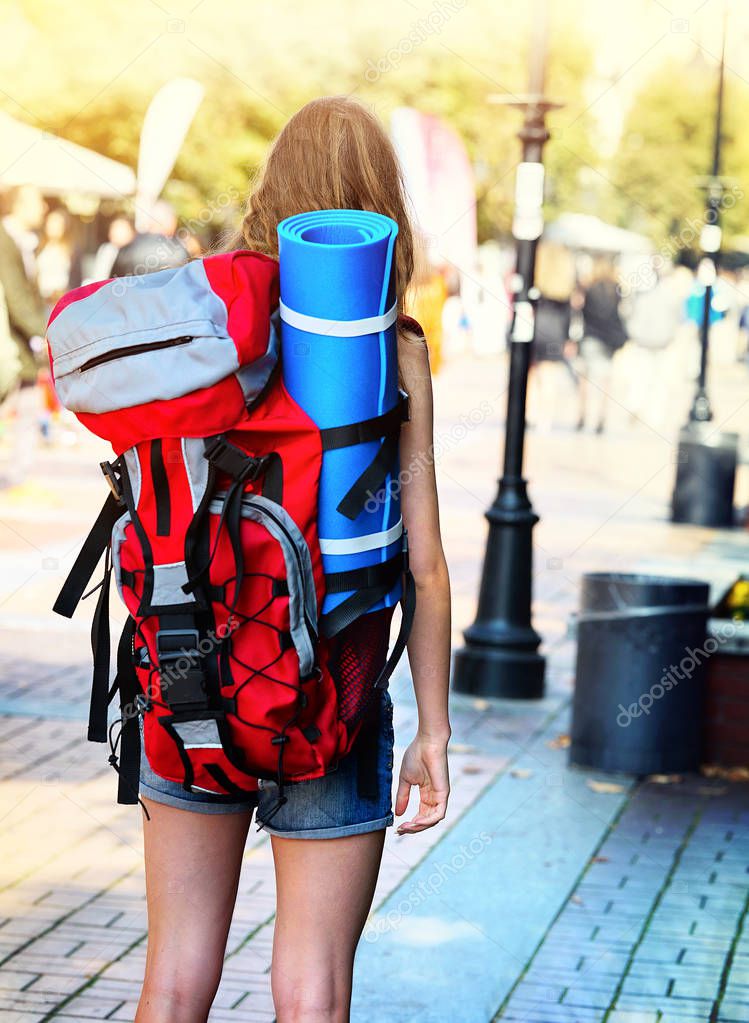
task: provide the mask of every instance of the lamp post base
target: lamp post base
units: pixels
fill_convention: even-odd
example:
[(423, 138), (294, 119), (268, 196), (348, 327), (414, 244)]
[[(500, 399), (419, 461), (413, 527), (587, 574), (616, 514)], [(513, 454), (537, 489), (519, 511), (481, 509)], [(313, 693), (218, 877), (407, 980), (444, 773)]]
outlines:
[(476, 620), (464, 633), (465, 646), (455, 653), (452, 689), (456, 691), (491, 697), (537, 699), (543, 696), (545, 660), (537, 651), (542, 639), (531, 624), (532, 530), (538, 519), (530, 504), (524, 479), (514, 476), (501, 479), (496, 500), (486, 513), (489, 529)]
[(701, 423), (710, 422), (713, 417), (712, 409), (706, 392), (704, 388), (700, 388), (694, 398), (693, 403), (689, 415), (689, 423)]
[[(503, 649), (497, 646), (487, 647), (467, 645), (455, 653), (453, 690), (478, 696), (517, 699), (540, 699), (544, 694), (545, 658), (533, 650)], [(470, 642), (468, 629), (465, 641)]]
[(680, 432), (676, 479), (672, 498), (671, 521), (715, 528), (731, 528), (734, 524), (734, 490), (738, 456), (738, 434), (713, 430), (706, 424), (694, 422)]

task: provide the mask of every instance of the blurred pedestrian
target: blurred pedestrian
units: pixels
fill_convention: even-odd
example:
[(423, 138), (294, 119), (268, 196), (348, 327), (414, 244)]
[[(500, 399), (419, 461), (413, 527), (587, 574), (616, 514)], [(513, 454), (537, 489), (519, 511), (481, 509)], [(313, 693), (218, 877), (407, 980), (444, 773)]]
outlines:
[(182, 244), (174, 237), (151, 233), (136, 234), (130, 243), (126, 245), (118, 252), (110, 272), (112, 277), (123, 277), (182, 266), (189, 261), (189, 254)]
[(109, 223), (107, 241), (102, 243), (97, 250), (92, 270), (91, 281), (99, 281), (108, 279), (111, 275), (113, 265), (120, 250), (132, 241), (135, 236), (135, 231), (132, 223), (126, 216), (117, 216)]
[(6, 482), (21, 482), (32, 464), (39, 434), (40, 403), (37, 381), (39, 369), (44, 365), (45, 349), (44, 338), (47, 316), (45, 305), (34, 283), (27, 276), (21, 251), (4, 226), (0, 223), (0, 281), (5, 299), (11, 338), (15, 346), (18, 363), (16, 371), (10, 371), (6, 364), (6, 373), (16, 373), (13, 389), (2, 411), (13, 419), (13, 440)]
[(585, 291), (582, 313), (584, 334), (580, 344), (580, 359), (583, 367), (579, 387), (580, 405), (579, 409), (578, 430), (590, 426), (599, 434), (605, 431), (608, 401), (612, 384), (612, 357), (627, 342), (627, 335), (620, 314), (620, 297), (615, 268), (611, 259), (600, 257), (595, 261), (591, 281)]
[(443, 307), (442, 318), (443, 351), (446, 358), (461, 355), (470, 350), (472, 337), (472, 325), (468, 317), (465, 303), (459, 290), (448, 293)]
[(175, 236), (187, 251), (190, 258), (195, 259), (200, 258), (204, 252), (204, 248), (198, 235), (183, 228), (179, 230)]
[(28, 280), (36, 282), (37, 266), (36, 262), (40, 239), (39, 232), (42, 226), (47, 209), (47, 204), (38, 188), (30, 185), (25, 185), (12, 190), (10, 197), (10, 211), (3, 219), (3, 225), (7, 233), (12, 239), (21, 255), (25, 274)]
[(16, 388), (20, 376), (21, 362), (18, 351), (18, 347), (12, 335), (4, 289), (0, 282), (0, 407)]
[(726, 266), (719, 270), (714, 287), (717, 304), (723, 315), (711, 328), (710, 347), (710, 366), (731, 366), (740, 359), (742, 341), (741, 334), (741, 321), (744, 299), (737, 273)]
[(529, 377), (529, 421), (540, 428), (550, 428), (555, 424), (559, 395), (576, 378), (569, 361), (571, 352), (570, 331), (572, 312), (571, 300), (576, 284), (574, 258), (567, 248), (555, 242), (540, 242), (537, 251), (535, 284), (540, 293), (535, 309), (534, 337), (531, 348), (531, 367)]
[(170, 204), (160, 199), (150, 207), (145, 230), (135, 234), (131, 241), (120, 249), (111, 268), (111, 277), (122, 277), (179, 267), (189, 262), (190, 256), (186, 248), (176, 237), (178, 223), (176, 215)]
[(712, 289), (709, 318), (709, 322), (711, 326), (724, 318), (729, 305), (724, 282), (716, 276), (715, 268), (712, 260), (706, 258), (701, 260), (693, 279), (693, 285), (686, 301), (686, 317), (698, 327), (703, 323), (706, 283), (710, 283)]
[(744, 362), (749, 361), (749, 304), (745, 304), (742, 308), (739, 319), (739, 329), (737, 343), (737, 361)]
[(0, 281), (5, 295), (11, 335), (16, 345), (21, 366), (19, 377), (24, 382), (36, 381), (38, 368), (43, 363), (44, 347), (44, 337), (47, 319), (45, 305), (34, 283), (26, 275), (22, 254), (4, 226), (0, 223)]
[(670, 357), (678, 331), (685, 318), (684, 295), (679, 276), (674, 273), (672, 267), (666, 266), (658, 273), (654, 273), (654, 282), (651, 287), (635, 293), (630, 300), (631, 311), (627, 319), (627, 331), (631, 340), (628, 346), (629, 362), (629, 392), (626, 405), (633, 418), (644, 422), (656, 429), (661, 430), (668, 425), (672, 377)]
[(172, 237), (176, 236), (178, 225), (178, 220), (175, 210), (167, 200), (159, 199), (152, 203), (147, 209), (143, 224), (142, 233), (148, 233)]
[(45, 220), (43, 237), (36, 261), (37, 283), (41, 296), (51, 308), (69, 288), (73, 258), (73, 249), (69, 216), (66, 210), (60, 208), (50, 211)]

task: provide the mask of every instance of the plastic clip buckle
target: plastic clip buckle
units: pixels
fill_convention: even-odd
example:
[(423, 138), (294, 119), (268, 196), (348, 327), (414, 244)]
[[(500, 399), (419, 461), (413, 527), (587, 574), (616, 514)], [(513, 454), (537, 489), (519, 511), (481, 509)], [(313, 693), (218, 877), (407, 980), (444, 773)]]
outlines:
[[(156, 646), (159, 665), (164, 661), (175, 660), (185, 657), (190, 658), (200, 657), (200, 652), (198, 648), (199, 634), (197, 629), (178, 630), (163, 629), (156, 632)], [(181, 643), (182, 638), (186, 641)]]
[(221, 471), (226, 473), (238, 482), (248, 482), (253, 481), (264, 472), (268, 462), (268, 456), (251, 456), (238, 447), (230, 443), (223, 437), (219, 436), (212, 439), (206, 446), (204, 452), (204, 457)]
[(100, 465), (101, 470), (110, 489), (113, 495), (119, 504), (124, 504), (123, 491), (120, 476), (120, 469), (117, 462), (113, 463), (104, 460)]
[(175, 630), (166, 629), (157, 631), (156, 640), (159, 672), (163, 697), (172, 711), (180, 711), (202, 709), (207, 706), (207, 696), (205, 688), (205, 673), (200, 660), (200, 653), (198, 649), (199, 632), (191, 629)]

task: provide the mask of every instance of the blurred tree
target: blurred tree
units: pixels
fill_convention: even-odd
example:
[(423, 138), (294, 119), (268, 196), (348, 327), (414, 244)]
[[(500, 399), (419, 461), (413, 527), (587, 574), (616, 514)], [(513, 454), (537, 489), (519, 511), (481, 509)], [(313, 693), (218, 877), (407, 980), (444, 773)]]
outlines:
[[(0, 11), (0, 32), (6, 41), (0, 61), (0, 104), (8, 113), (135, 166), (142, 117), (154, 91), (175, 74), (188, 74), (204, 82), (207, 94), (187, 137), (166, 192), (182, 216), (208, 233), (234, 218), (270, 140), (295, 110), (315, 95), (347, 92), (374, 106), (385, 122), (394, 106), (411, 105), (446, 118), (464, 138), (478, 178), (480, 238), (487, 238), (510, 229), (520, 113), (487, 103), (491, 93), (523, 93), (527, 85), (527, 57), (516, 41), (528, 38), (528, 12), (523, 0), (510, 0), (500, 5), (491, 0), (437, 0), (419, 7), (396, 0), (381, 0), (374, 8), (352, 0), (318, 0), (311, 6), (295, 0), (224, 0), (220, 6), (171, 0), (169, 13), (160, 5), (137, 0), (103, 9), (96, 0), (19, 0)], [(548, 91), (568, 105), (552, 119), (552, 130), (564, 124), (564, 145), (547, 147), (549, 215), (576, 204), (580, 167), (597, 159), (582, 95), (591, 55), (578, 30), (574, 11), (584, 0), (568, 0), (564, 24), (554, 25)]]
[[(715, 119), (716, 71), (715, 63), (698, 55), (688, 67), (670, 62), (659, 70), (636, 97), (626, 119), (618, 150), (613, 158), (610, 173), (615, 190), (608, 198), (607, 208), (613, 218), (623, 225), (646, 232), (661, 242), (671, 239), (670, 247), (690, 247), (696, 224), (698, 233), (704, 214), (704, 195), (697, 182), (711, 170)], [(743, 193), (749, 170), (749, 138), (742, 122), (749, 97), (749, 86), (730, 73), (726, 81), (722, 158), (722, 175), (732, 179), (722, 220), (727, 240), (749, 233), (749, 206)]]

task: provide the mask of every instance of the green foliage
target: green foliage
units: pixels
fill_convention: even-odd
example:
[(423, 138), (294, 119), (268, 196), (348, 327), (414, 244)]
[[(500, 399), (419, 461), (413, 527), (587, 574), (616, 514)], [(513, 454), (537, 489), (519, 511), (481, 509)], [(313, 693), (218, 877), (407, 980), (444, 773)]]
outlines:
[[(660, 69), (637, 96), (628, 114), (618, 150), (612, 162), (611, 177), (618, 191), (611, 198), (610, 212), (622, 224), (647, 233), (663, 243), (695, 223), (701, 223), (704, 213), (705, 196), (698, 183), (711, 171), (716, 105), (717, 71), (715, 64), (698, 58), (688, 67), (669, 64)], [(749, 171), (749, 142), (743, 120), (749, 93), (748, 85), (729, 72), (726, 78), (721, 173), (729, 179), (729, 188), (737, 188), (738, 201), (730, 200), (722, 219), (727, 240), (749, 233), (749, 207), (741, 189)]]
[[(169, 15), (161, 5), (141, 0), (105, 5), (93, 0), (21, 0), (0, 14), (0, 31), (6, 41), (0, 66), (0, 102), (7, 112), (135, 167), (141, 118), (153, 93), (174, 75), (189, 75), (203, 82), (207, 93), (181, 152), (167, 192), (184, 218), (203, 223), (207, 215), (220, 225), (228, 213), (214, 198), (229, 191), (239, 205), (272, 137), (299, 105), (320, 94), (350, 93), (373, 105), (385, 122), (394, 107), (408, 104), (444, 117), (464, 139), (478, 178), (480, 235), (487, 238), (510, 228), (515, 167), (521, 155), (517, 133), (523, 116), (517, 110), (488, 103), (489, 94), (526, 92), (529, 9), (521, 0), (435, 0), (420, 7), (391, 0), (368, 6), (355, 0), (252, 0), (224, 0), (219, 4), (172, 0)], [(564, 111), (552, 116), (552, 126), (567, 124), (560, 144), (547, 147), (549, 214), (577, 202), (580, 166), (595, 159), (589, 117), (583, 114), (583, 88), (591, 57), (575, 28), (555, 25), (549, 75), (549, 90), (567, 103)]]

